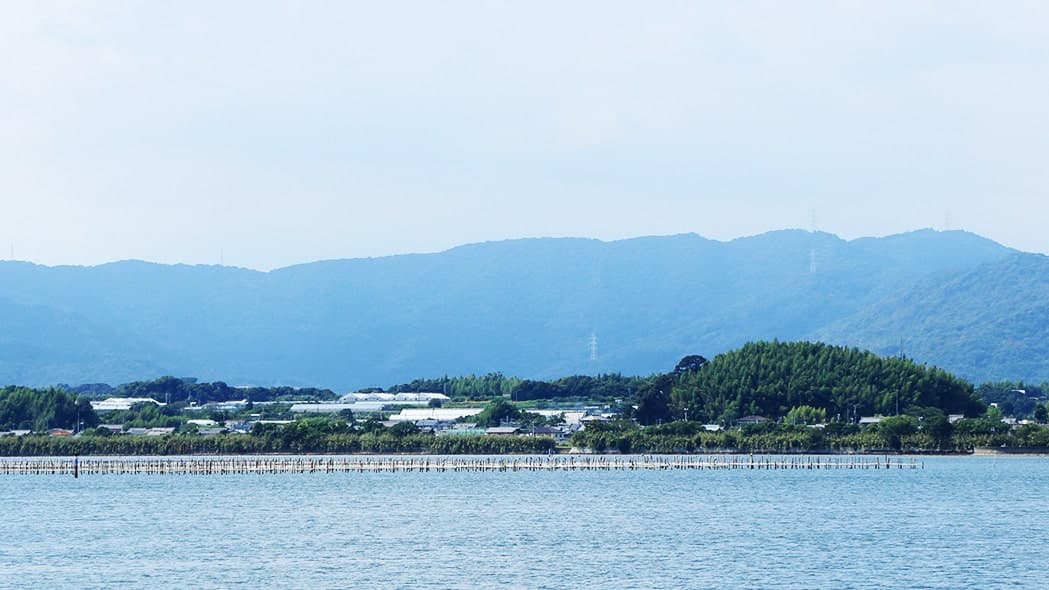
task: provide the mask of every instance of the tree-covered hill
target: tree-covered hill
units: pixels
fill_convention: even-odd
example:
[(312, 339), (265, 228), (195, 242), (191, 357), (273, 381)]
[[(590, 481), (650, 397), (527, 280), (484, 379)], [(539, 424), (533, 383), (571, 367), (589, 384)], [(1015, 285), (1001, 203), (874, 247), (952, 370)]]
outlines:
[(687, 407), (690, 418), (715, 422), (730, 422), (746, 415), (758, 415), (773, 419), (784, 417), (793, 408), (804, 406), (825, 410), (829, 419), (855, 420), (857, 416), (879, 414), (892, 415), (911, 407), (935, 408), (945, 413), (963, 413), (975, 417), (986, 407), (974, 393), (972, 386), (940, 369), (917, 364), (911, 360), (892, 357), (882, 357), (859, 349), (806, 342), (757, 342), (718, 356), (696, 369), (662, 377), (654, 386), (669, 393), (671, 416), (682, 417)]

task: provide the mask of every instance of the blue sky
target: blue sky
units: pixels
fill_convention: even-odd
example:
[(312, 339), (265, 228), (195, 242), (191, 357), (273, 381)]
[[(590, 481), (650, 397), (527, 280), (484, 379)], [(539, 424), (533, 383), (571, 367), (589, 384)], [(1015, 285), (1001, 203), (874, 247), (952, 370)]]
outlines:
[(84, 1), (5, 3), (0, 7), (0, 254), (47, 264), (92, 264), (125, 258), (269, 268), (310, 260), (441, 250), (461, 243), (529, 236), (584, 236), (608, 239), (689, 231), (722, 240), (787, 227), (815, 227), (851, 238), (927, 227), (967, 229), (1024, 250), (1049, 252), (1049, 167), (1045, 166), (1049, 145), (1049, 3), (1041, 2), (389, 2), (229, 2), (129, 3)]

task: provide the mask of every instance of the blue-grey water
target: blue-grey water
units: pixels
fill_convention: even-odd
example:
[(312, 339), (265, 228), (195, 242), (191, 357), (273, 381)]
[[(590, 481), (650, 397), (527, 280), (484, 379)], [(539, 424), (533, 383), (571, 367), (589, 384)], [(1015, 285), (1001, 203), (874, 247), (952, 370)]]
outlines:
[(924, 458), (924, 470), (528, 472), (367, 473), (203, 476), (0, 476), (0, 588), (186, 588), (273, 587), (296, 588), (974, 588), (1049, 588), (1049, 458)]

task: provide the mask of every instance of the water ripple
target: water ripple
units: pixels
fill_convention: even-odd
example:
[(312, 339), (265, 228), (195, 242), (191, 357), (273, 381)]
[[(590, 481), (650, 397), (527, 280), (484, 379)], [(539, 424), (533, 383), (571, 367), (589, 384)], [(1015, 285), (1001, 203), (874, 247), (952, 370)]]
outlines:
[(924, 471), (711, 471), (395, 473), (180, 477), (176, 476), (0, 477), (0, 505), (4, 510), (4, 536), (0, 548), (0, 587), (39, 587), (61, 582), (80, 587), (226, 588), (256, 586), (299, 588), (378, 587), (412, 589), (457, 588), (862, 588), (1042, 588), (1049, 569), (1045, 490), (1049, 488), (1049, 462), (1044, 459), (927, 458)]

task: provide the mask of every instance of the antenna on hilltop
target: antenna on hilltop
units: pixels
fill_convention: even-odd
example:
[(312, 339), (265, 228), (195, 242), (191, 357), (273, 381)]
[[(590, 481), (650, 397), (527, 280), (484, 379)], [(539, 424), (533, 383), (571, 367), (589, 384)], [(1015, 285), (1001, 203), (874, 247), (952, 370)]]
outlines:
[(598, 339), (595, 332), (590, 337), (589, 345), (590, 349), (590, 361), (598, 361)]

